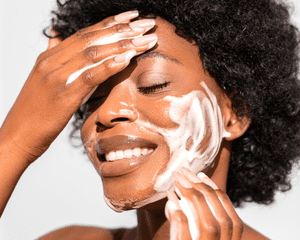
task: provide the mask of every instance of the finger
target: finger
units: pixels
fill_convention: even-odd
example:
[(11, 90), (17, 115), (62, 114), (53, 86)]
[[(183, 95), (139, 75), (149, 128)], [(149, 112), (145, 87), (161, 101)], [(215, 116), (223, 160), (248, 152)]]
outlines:
[(81, 37), (86, 34), (90, 32), (92, 32), (107, 28), (122, 23), (127, 23), (131, 20), (139, 16), (139, 12), (135, 10), (134, 11), (130, 11), (119, 14), (118, 15), (109, 17), (94, 25), (85, 28), (78, 31), (74, 34), (68, 38), (63, 41), (60, 45), (55, 47), (56, 48), (51, 49), (48, 54), (51, 55), (56, 52), (60, 52), (59, 51), (75, 41), (76, 41)]
[(220, 239), (223, 240), (231, 239), (233, 230), (233, 222), (226, 210), (223, 206), (218, 197), (214, 189), (213, 189), (209, 186), (203, 183), (192, 183), (193, 187), (198, 191), (202, 193), (210, 209), (218, 223), (220, 227)]
[[(214, 215), (219, 223), (221, 228), (221, 239), (231, 239), (231, 236), (233, 236), (233, 231), (236, 235), (236, 230), (232, 231), (238, 226), (234, 227), (234, 223), (241, 223), (240, 219), (236, 213), (227, 195), (222, 191), (217, 189), (213, 190), (212, 187), (216, 189), (216, 186), (211, 179), (204, 174), (200, 175), (203, 181), (205, 179), (205, 184), (201, 184), (201, 180), (193, 173), (189, 169), (185, 168), (181, 168), (180, 170), (191, 182), (194, 188), (195, 188), (203, 194)], [(221, 201), (225, 201), (226, 207), (224, 205)]]
[(169, 199), (166, 205), (165, 210), (167, 218), (170, 222), (170, 239), (173, 240), (190, 240), (192, 239), (190, 234), (188, 220), (184, 213), (182, 211), (177, 197), (173, 191), (167, 191), (168, 199)]
[(81, 100), (81, 104), (84, 104), (88, 99), (96, 88), (102, 83), (110, 77), (123, 70), (127, 66), (128, 66), (131, 59), (138, 53), (133, 49), (107, 60), (95, 67), (87, 70), (82, 73), (75, 81), (67, 85), (66, 86), (66, 92), (73, 96), (76, 95)]
[(154, 33), (149, 35), (142, 36), (135, 39), (130, 39), (122, 40), (116, 43), (110, 44), (103, 46), (94, 46), (87, 48), (66, 64), (66, 67), (74, 72), (68, 77), (67, 84), (72, 82), (82, 73), (86, 70), (96, 66), (102, 63), (106, 59), (110, 58), (123, 53), (132, 49), (136, 50), (137, 54), (144, 52), (151, 48), (157, 43), (157, 37)]
[(175, 190), (177, 194), (181, 197), (180, 204), (181, 202), (181, 207), (183, 211), (187, 216), (188, 220), (195, 223), (196, 229), (190, 229), (193, 239), (199, 239), (199, 234), (201, 239), (219, 239), (220, 235), (220, 228), (217, 221), (213, 215), (206, 201), (204, 196), (200, 192), (193, 188), (187, 188), (183, 187), (180, 183), (175, 180)]
[(140, 20), (127, 24), (122, 24), (116, 25), (112, 27), (97, 31), (87, 33), (80, 38), (73, 42), (69, 45), (62, 49), (57, 53), (47, 57), (47, 59), (43, 56), (45, 61), (52, 63), (52, 68), (56, 68), (66, 63), (71, 59), (84, 50), (90, 46), (97, 45), (103, 45), (102, 49), (109, 48), (108, 44), (117, 42), (122, 39), (131, 38), (135, 38), (144, 34), (149, 30), (154, 27), (155, 21), (151, 19), (144, 19)]
[(233, 225), (232, 236), (232, 240), (239, 240), (241, 239), (244, 228), (244, 224), (236, 212), (227, 194), (220, 190), (217, 190), (216, 193), (222, 204), (229, 216), (232, 220)]

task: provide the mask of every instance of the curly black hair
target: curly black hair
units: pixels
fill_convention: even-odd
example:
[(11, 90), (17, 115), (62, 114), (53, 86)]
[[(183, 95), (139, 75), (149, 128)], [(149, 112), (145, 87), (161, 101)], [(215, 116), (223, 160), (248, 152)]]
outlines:
[[(141, 16), (159, 16), (176, 26), (176, 32), (181, 36), (195, 41), (199, 48), (199, 55), (205, 68), (221, 87), (225, 88), (233, 103), (233, 107), (239, 115), (249, 114), (253, 120), (246, 133), (241, 137), (233, 141), (227, 185), (227, 192), (234, 205), (238, 207), (244, 202), (254, 202), (262, 204), (269, 204), (273, 202), (276, 190), (286, 191), (291, 188), (289, 175), (294, 164), (299, 160), (300, 150), (300, 89), (298, 76), (299, 66), (299, 33), (297, 29), (290, 21), (289, 7), (285, 4), (274, 0), (131, 0), (69, 0), (62, 3), (57, 0), (58, 6), (57, 10), (53, 11), (52, 26), (54, 30), (58, 31), (63, 39), (67, 38), (78, 30), (94, 24), (108, 17), (125, 11), (137, 9)], [(83, 121), (84, 106), (76, 112), (74, 126), (75, 130), (80, 129)]]

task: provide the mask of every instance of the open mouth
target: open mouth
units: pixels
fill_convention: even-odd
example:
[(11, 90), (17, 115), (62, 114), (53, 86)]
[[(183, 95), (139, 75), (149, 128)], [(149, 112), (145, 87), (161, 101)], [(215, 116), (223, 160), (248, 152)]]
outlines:
[(101, 139), (96, 145), (96, 150), (100, 161), (112, 162), (125, 159), (129, 159), (136, 158), (149, 155), (154, 151), (157, 145), (147, 140), (139, 138), (132, 136), (120, 135), (122, 136), (115, 136), (111, 138)]
[(102, 154), (105, 160), (108, 161), (114, 161), (131, 158), (136, 157), (145, 156), (152, 153), (154, 150), (155, 149), (143, 148), (133, 148), (135, 149), (131, 149), (112, 151), (111, 152), (104, 154)]

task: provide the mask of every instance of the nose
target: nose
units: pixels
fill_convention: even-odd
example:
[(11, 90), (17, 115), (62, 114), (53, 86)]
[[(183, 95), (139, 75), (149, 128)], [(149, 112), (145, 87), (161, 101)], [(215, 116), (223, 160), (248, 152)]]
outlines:
[(120, 123), (127, 122), (134, 122), (138, 117), (138, 113), (134, 106), (134, 102), (130, 92), (126, 87), (119, 86), (115, 86), (111, 91), (101, 106), (97, 109), (97, 113), (96, 117), (95, 122), (97, 126), (101, 127), (106, 126), (104, 127), (110, 128)]

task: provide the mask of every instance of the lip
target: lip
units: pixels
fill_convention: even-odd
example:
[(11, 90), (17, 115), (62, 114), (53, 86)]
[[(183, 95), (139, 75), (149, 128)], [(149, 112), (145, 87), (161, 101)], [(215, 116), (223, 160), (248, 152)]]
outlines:
[[(136, 169), (145, 162), (147, 161), (150, 156), (154, 153), (157, 146), (156, 144), (145, 139), (130, 135), (117, 135), (113, 137), (100, 139), (95, 146), (95, 150), (97, 151), (98, 157), (100, 161), (100, 171), (103, 176), (108, 177), (114, 177), (124, 175), (130, 173)], [(154, 151), (144, 156), (135, 157), (129, 158), (113, 161), (108, 162), (104, 160), (104, 154), (113, 151), (131, 149), (135, 148), (149, 148), (154, 149)]]

